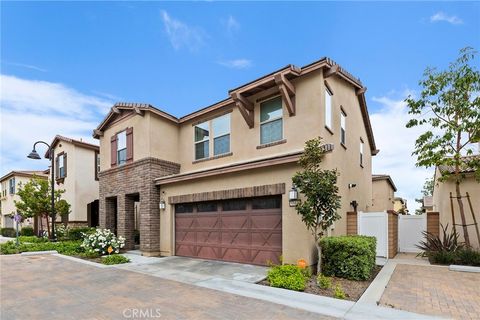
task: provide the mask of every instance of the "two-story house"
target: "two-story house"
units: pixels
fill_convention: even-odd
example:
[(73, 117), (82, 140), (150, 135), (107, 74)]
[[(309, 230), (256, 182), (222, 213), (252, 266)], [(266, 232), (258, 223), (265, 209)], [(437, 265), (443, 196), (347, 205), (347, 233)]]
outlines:
[[(66, 190), (61, 196), (71, 205), (71, 212), (67, 217), (63, 217), (63, 222), (67, 222), (70, 227), (81, 226), (98, 226), (99, 222), (98, 206), (99, 192), (99, 183), (98, 174), (100, 166), (99, 146), (82, 141), (58, 135), (57, 134), (50, 145), (54, 150), (55, 172), (54, 171), (55, 188)], [(48, 157), (49, 151), (48, 149), (44, 157)]]
[[(27, 183), (34, 177), (43, 179), (47, 179), (47, 173), (44, 171), (31, 171), (11, 171), (0, 178), (0, 199), (1, 217), (0, 222), (2, 228), (9, 227), (16, 227), (15, 223), (11, 216), (17, 212), (15, 202), (21, 200), (17, 193), (19, 188)], [(18, 227), (29, 226), (33, 224), (33, 219), (30, 218), (23, 221)]]
[(397, 190), (397, 189), (392, 179), (389, 175), (383, 174), (373, 174), (372, 177), (372, 205), (369, 211), (380, 211), (395, 210), (395, 199), (394, 194)]
[(346, 234), (346, 212), (356, 210), (369, 211), (372, 193), (371, 157), (377, 153), (365, 98), (366, 89), (361, 82), (327, 57), (301, 68), (290, 65), (229, 91), (229, 98), (180, 118), (174, 117), (148, 104), (116, 103), (103, 121), (94, 131), (94, 137), (100, 139), (100, 226), (115, 230), (118, 235), (126, 237), (126, 248), (134, 248), (134, 230), (140, 231), (140, 249), (144, 255), (176, 255), (266, 265), (269, 261), (278, 262), (281, 255), (285, 263), (294, 263), (301, 258), (315, 264), (313, 238), (294, 208), (290, 206), (288, 194), (292, 187), (291, 178), (300, 168), (297, 162), (303, 152), (305, 141), (319, 136), (323, 137), (328, 152), (324, 160), (324, 168), (337, 168), (339, 172), (338, 187), (342, 198), (341, 219), (334, 224), (329, 234), (338, 235)]

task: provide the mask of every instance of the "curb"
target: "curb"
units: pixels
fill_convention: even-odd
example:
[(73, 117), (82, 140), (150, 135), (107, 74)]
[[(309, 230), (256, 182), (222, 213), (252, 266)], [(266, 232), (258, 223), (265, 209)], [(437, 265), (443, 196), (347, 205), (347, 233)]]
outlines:
[(469, 266), (459, 265), (450, 265), (449, 268), (450, 271), (462, 272), (479, 273), (480, 273), (480, 267)]
[(48, 255), (57, 254), (59, 253), (55, 250), (50, 250), (48, 251), (41, 251), (23, 252), (20, 254), (23, 256), (27, 256), (44, 255)]

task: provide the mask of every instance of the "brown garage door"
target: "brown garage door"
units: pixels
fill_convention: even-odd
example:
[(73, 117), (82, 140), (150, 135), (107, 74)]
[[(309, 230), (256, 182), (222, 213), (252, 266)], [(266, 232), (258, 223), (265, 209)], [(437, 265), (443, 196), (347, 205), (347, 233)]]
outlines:
[(177, 204), (175, 208), (175, 233), (176, 255), (228, 261), (262, 265), (266, 265), (270, 262), (279, 264), (279, 259), (282, 252), (282, 229), (281, 196), (267, 197), (181, 204)]

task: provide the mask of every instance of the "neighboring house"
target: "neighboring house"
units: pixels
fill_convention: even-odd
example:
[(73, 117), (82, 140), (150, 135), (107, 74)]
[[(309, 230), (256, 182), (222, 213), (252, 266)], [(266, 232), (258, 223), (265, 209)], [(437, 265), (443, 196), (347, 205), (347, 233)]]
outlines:
[(434, 211), (433, 208), (433, 196), (424, 196), (422, 199), (422, 204), (421, 208), (422, 212), (430, 212)]
[(407, 200), (400, 197), (394, 197), (394, 203), (393, 210), (398, 213), (403, 214), (408, 214), (407, 201)]
[(394, 205), (395, 201), (394, 198), (394, 194), (397, 190), (397, 189), (392, 179), (389, 175), (381, 174), (373, 174), (372, 177), (372, 205), (369, 211), (381, 211), (394, 210)]
[[(433, 195), (433, 211), (439, 212), (440, 218), (440, 223), (444, 226), (449, 225), (449, 232), (452, 228), (453, 224), (451, 203), (453, 206), (456, 229), (459, 234), (462, 242), (464, 238), (462, 227), (462, 221), (460, 215), (457, 199), (453, 198), (451, 202), (450, 194), (456, 198), (455, 185), (452, 177), (446, 181), (440, 183), (439, 179), (443, 173), (448, 172), (454, 173), (454, 167), (442, 166), (436, 168), (434, 177), (435, 181)], [(474, 221), (470, 207), (466, 196), (467, 191), (469, 193), (472, 207), (475, 212), (477, 223), (480, 223), (480, 183), (475, 179), (473, 168), (465, 168), (461, 171), (464, 177), (460, 185), (465, 215), (471, 245), (477, 248), (480, 247), (475, 228)], [(480, 224), (477, 226), (480, 228)]]
[[(54, 150), (55, 171), (54, 176), (56, 184), (55, 188), (66, 190), (61, 196), (71, 205), (71, 212), (68, 217), (63, 218), (63, 222), (68, 222), (69, 226), (98, 226), (98, 210), (99, 188), (98, 176), (100, 156), (99, 155), (99, 146), (81, 141), (57, 135), (52, 141), (51, 146)], [(47, 158), (49, 150), (48, 149), (45, 155)]]
[[(43, 171), (12, 171), (0, 178), (0, 197), (1, 219), (0, 218), (1, 227), (15, 227), (15, 223), (11, 216), (17, 211), (15, 205), (14, 201), (19, 201), (20, 199), (17, 193), (20, 186), (26, 184), (31, 178), (36, 177), (44, 179), (47, 179), (47, 174)], [(33, 224), (33, 219), (29, 218), (19, 225), (19, 227)]]
[(126, 249), (134, 248), (134, 230), (140, 231), (140, 249), (144, 255), (175, 255), (250, 263), (264, 265), (270, 262), (278, 262), (281, 255), (285, 263), (296, 263), (297, 259), (305, 259), (311, 264), (315, 263), (313, 238), (294, 208), (289, 206), (289, 191), (292, 187), (291, 178), (300, 168), (297, 162), (303, 152), (305, 141), (319, 136), (323, 136), (327, 152), (323, 164), (324, 168), (337, 168), (339, 173), (338, 185), (341, 198), (341, 220), (337, 221), (329, 233), (335, 235), (346, 234), (346, 212), (356, 210), (367, 211), (371, 209), (372, 181), (371, 171), (372, 157), (377, 153), (366, 104), (365, 89), (362, 83), (329, 59), (324, 58), (301, 68), (290, 65), (229, 91), (229, 98), (182, 117), (177, 118), (147, 104), (117, 103), (94, 132), (94, 137), (100, 139), (100, 225), (126, 237)]

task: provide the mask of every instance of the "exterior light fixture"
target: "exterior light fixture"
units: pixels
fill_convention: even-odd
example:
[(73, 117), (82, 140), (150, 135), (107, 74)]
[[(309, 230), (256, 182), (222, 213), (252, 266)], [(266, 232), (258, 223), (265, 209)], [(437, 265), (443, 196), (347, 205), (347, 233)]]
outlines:
[(165, 210), (166, 208), (166, 204), (164, 200), (160, 200), (159, 205), (159, 209), (161, 210)]
[(356, 186), (356, 184), (354, 183), (349, 183), (348, 186), (349, 189), (357, 187)]
[(295, 185), (293, 183), (292, 187), (289, 192), (289, 206), (291, 207), (295, 207), (299, 200), (298, 196), (298, 192)]

